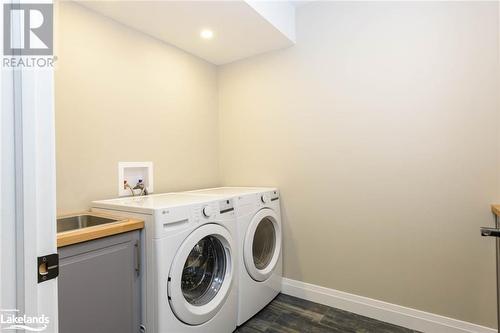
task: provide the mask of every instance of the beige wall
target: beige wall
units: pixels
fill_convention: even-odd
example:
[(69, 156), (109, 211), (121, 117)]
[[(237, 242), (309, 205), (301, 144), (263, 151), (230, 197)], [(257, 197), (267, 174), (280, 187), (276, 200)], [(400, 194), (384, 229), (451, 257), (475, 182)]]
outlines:
[(284, 272), (287, 277), (492, 327), (496, 326), (495, 305), (494, 241), (479, 237), (479, 226), (493, 224), (488, 204), (498, 200), (499, 154), (498, 10), (496, 3), (437, 3), (315, 2), (298, 9), (297, 43), (295, 47), (224, 66), (219, 70), (220, 174), (224, 185), (277, 185), (282, 191), (284, 234)]
[(162, 192), (217, 185), (218, 180), (217, 139), (217, 98), (216, 67), (188, 54), (107, 19), (73, 3), (62, 2), (57, 11), (57, 68), (55, 73), (56, 91), (57, 163), (57, 201), (59, 213), (87, 208), (91, 200), (117, 197), (117, 161), (154, 161), (155, 175), (155, 192)]
[(282, 191), (283, 206), (285, 275), (291, 278), (493, 327), (495, 323), (494, 244), (479, 236), (478, 226), (492, 224), (488, 204), (500, 199), (500, 181), (498, 80), (499, 38), (496, 3), (333, 3), (318, 2), (299, 8), (296, 47), (228, 65), (218, 69), (200, 60), (71, 3), (58, 4), (56, 99), (58, 210), (64, 212), (87, 208), (91, 200), (117, 196), (117, 161), (152, 160), (155, 164), (155, 191), (162, 192), (217, 185), (277, 185)]

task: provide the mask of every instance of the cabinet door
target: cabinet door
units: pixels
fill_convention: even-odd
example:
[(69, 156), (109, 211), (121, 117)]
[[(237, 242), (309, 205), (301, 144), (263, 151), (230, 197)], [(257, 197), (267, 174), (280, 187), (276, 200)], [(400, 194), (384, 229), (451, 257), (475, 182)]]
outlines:
[(59, 332), (72, 333), (138, 333), (140, 323), (140, 277), (138, 271), (139, 232), (136, 231), (65, 247), (59, 249), (60, 259), (59, 294)]

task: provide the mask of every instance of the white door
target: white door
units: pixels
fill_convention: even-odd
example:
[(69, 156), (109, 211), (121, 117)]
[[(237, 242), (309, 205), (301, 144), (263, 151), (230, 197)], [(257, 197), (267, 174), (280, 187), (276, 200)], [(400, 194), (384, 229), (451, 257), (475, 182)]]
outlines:
[[(0, 308), (4, 319), (18, 317), (37, 319), (37, 324), (19, 322), (15, 323), (0, 323), (0, 331), (9, 327), (19, 329), (15, 332), (35, 330), (46, 332), (57, 332), (57, 279), (52, 279), (39, 283), (39, 269), (38, 258), (51, 254), (57, 253), (56, 236), (55, 181), (55, 139), (53, 99), (53, 70), (48, 68), (39, 69), (31, 68), (1, 69), (1, 129), (0, 136), (1, 150), (0, 205), (1, 211), (0, 244)], [(21, 40), (24, 21), (13, 19), (12, 31), (11, 35), (14, 40)], [(4, 36), (3, 14), (2, 19), (0, 36)], [(48, 276), (44, 270), (42, 276)], [(42, 268), (48, 267), (43, 263)]]
[(264, 208), (257, 213), (253, 218), (250, 223), (247, 230), (244, 242), (243, 255), (245, 266), (250, 276), (257, 281), (265, 281), (271, 276), (278, 262), (281, 249), (281, 227), (279, 219), (277, 215), (272, 209)]
[(234, 275), (234, 270), (232, 256), (232, 246), (233, 242), (229, 233), (224, 227), (216, 224), (208, 224), (200, 227), (191, 233), (181, 245), (171, 266), (168, 285), (168, 297), (172, 310), (178, 319), (189, 325), (199, 325), (213, 318), (223, 305), (230, 291)]

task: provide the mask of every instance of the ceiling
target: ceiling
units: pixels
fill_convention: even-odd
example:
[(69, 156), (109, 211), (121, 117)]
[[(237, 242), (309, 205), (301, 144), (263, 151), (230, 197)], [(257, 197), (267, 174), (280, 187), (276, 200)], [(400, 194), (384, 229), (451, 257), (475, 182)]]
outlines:
[[(278, 49), (288, 47), (294, 44), (294, 40), (273, 22), (273, 18), (292, 20), (294, 30), (294, 7), (286, 2), (267, 2), (276, 6), (290, 6), (293, 15), (289, 18), (283, 16), (284, 11), (279, 8), (271, 8), (275, 15), (265, 17), (269, 10), (257, 10), (251, 5), (245, 1), (78, 1), (81, 5), (124, 24), (177, 47), (217, 65), (228, 63), (251, 56)], [(209, 40), (201, 39), (200, 32), (204, 29), (210, 29), (214, 34), (213, 38)], [(297, 1), (298, 5), (308, 1)]]
[(290, 2), (290, 3), (296, 7), (300, 7), (307, 4), (311, 3), (313, 1), (317, 1), (315, 0), (293, 0), (288, 2)]

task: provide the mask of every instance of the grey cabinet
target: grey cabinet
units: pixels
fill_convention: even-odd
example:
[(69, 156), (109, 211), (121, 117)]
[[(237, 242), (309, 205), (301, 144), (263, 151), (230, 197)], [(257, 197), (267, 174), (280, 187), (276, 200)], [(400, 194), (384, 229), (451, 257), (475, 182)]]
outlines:
[(59, 333), (139, 333), (140, 317), (140, 252), (140, 231), (135, 231), (59, 248), (60, 264), (60, 272), (58, 285), (59, 311)]

